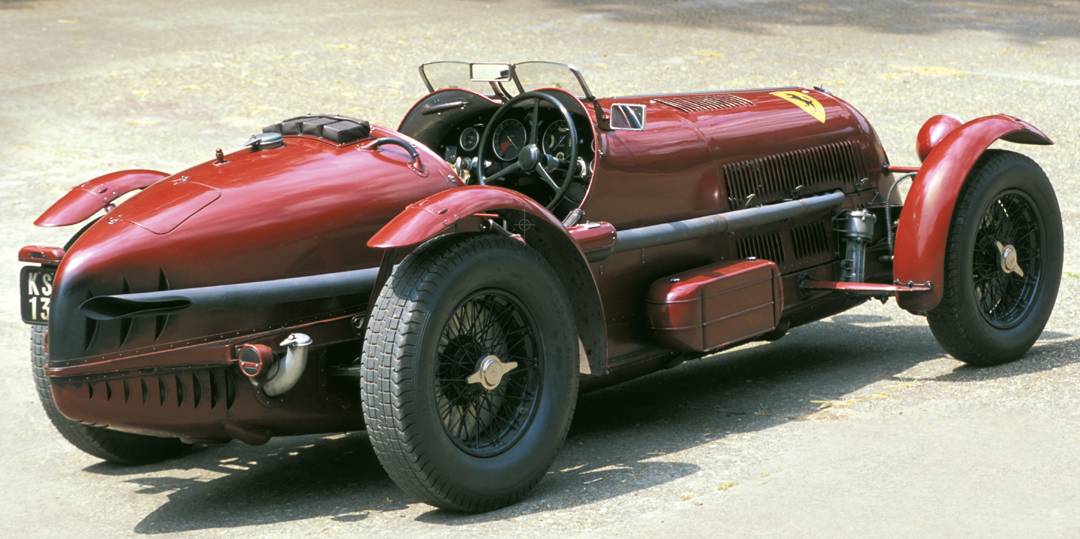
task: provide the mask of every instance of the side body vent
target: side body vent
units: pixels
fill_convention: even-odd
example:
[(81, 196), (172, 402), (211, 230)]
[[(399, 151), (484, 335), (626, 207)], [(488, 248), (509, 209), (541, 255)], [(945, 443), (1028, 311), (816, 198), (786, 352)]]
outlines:
[(715, 110), (721, 110), (752, 106), (753, 102), (743, 98), (731, 95), (699, 95), (697, 96), (673, 97), (667, 97), (660, 99), (655, 99), (655, 102), (670, 106), (686, 113), (710, 111)]
[[(161, 336), (169, 320), (169, 315), (160, 315), (155, 317), (155, 329), (154, 340), (157, 341)], [(171, 289), (167, 278), (163, 270), (159, 268), (158, 291), (166, 291)]]
[(840, 187), (846, 184), (857, 184), (867, 176), (857, 145), (851, 141), (841, 142), (726, 164), (722, 169), (728, 198), (740, 204), (754, 194), (754, 204), (767, 203), (791, 197), (793, 192), (800, 187), (799, 196)]
[(824, 222), (815, 222), (800, 226), (792, 229), (793, 250), (797, 259), (806, 259), (829, 250), (829, 239)]
[[(85, 383), (86, 390), (85, 399), (89, 401), (101, 400), (103, 396), (105, 402), (113, 401), (115, 391), (118, 404), (140, 406), (153, 405), (172, 408), (171, 404), (175, 401), (175, 409), (188, 408), (197, 409), (208, 406), (211, 410), (223, 404), (225, 409), (232, 408), (236, 394), (235, 382), (226, 370), (218, 368), (197, 370), (169, 375), (149, 375)], [(85, 384), (80, 382), (74, 385), (80, 388)], [(121, 404), (118, 398), (122, 393), (123, 399)]]
[(785, 261), (784, 250), (780, 234), (776, 232), (739, 239), (737, 243), (738, 256), (743, 259), (753, 257), (763, 260), (768, 260), (774, 262), (779, 265), (783, 265)]

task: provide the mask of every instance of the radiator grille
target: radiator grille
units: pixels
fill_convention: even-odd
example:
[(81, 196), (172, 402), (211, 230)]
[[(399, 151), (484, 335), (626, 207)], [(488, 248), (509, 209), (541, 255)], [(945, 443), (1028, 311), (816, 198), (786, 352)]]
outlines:
[(779, 265), (784, 263), (785, 259), (783, 246), (780, 234), (776, 232), (757, 236), (742, 238), (737, 243), (739, 258), (745, 258), (754, 257), (758, 259), (773, 261)]
[(850, 140), (816, 147), (727, 164), (722, 168), (728, 197), (734, 201), (744, 201), (751, 195), (755, 195), (754, 203), (762, 203), (790, 197), (793, 191), (800, 186), (805, 188), (804, 194), (845, 184), (856, 184), (866, 177), (858, 147)]
[(659, 99), (655, 99), (655, 102), (667, 105), (687, 113), (729, 109), (752, 106), (753, 102), (740, 97), (729, 95), (704, 95), (700, 96), (670, 97)]
[(828, 251), (829, 247), (828, 234), (824, 223), (820, 222), (815, 222), (792, 229), (793, 248), (796, 259), (804, 259)]

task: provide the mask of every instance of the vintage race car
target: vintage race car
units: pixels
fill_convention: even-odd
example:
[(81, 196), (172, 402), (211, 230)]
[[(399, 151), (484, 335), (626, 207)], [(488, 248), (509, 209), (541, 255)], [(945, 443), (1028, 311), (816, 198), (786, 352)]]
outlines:
[[(44, 408), (60, 433), (78, 448), (114, 463), (142, 463), (176, 457), (192, 445), (238, 440), (259, 445), (275, 436), (365, 430), (390, 478), (418, 500), (452, 510), (485, 511), (519, 501), (544, 477), (566, 435), (579, 391), (598, 388), (752, 341), (780, 339), (790, 328), (831, 316), (875, 297), (926, 317), (937, 341), (955, 358), (974, 365), (994, 365), (1020, 358), (1040, 336), (1055, 302), (1062, 267), (1063, 235), (1058, 203), (1047, 176), (1031, 158), (987, 147), (999, 139), (1019, 144), (1052, 144), (1046, 135), (1018, 118), (998, 114), (964, 122), (946, 115), (931, 117), (916, 136), (921, 167), (892, 166), (869, 122), (849, 104), (821, 89), (794, 88), (596, 98), (577, 69), (553, 63), (485, 64), (437, 62), (419, 68), (428, 92), (393, 130), (342, 116), (308, 115), (267, 126), (241, 149), (173, 174), (149, 170), (122, 170), (76, 186), (35, 221), (38, 226), (71, 226), (99, 215), (62, 247), (27, 246), (20, 251), (23, 319), (31, 325), (34, 374)], [(897, 185), (912, 180), (903, 203)]]

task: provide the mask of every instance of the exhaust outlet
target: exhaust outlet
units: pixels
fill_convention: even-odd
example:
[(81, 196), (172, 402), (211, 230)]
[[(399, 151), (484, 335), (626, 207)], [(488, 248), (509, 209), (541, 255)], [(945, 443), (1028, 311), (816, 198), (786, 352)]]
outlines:
[(279, 345), (287, 347), (287, 353), (285, 358), (281, 363), (276, 375), (266, 382), (262, 389), (267, 396), (275, 397), (285, 393), (297, 383), (306, 367), (308, 348), (313, 341), (308, 335), (300, 333), (292, 333)]
[(248, 377), (256, 388), (261, 388), (264, 394), (270, 397), (280, 396), (294, 387), (306, 368), (308, 349), (312, 342), (311, 337), (301, 333), (292, 333), (280, 345), (287, 348), (285, 359), (277, 359), (268, 346), (248, 344), (241, 348), (238, 361), (242, 373)]

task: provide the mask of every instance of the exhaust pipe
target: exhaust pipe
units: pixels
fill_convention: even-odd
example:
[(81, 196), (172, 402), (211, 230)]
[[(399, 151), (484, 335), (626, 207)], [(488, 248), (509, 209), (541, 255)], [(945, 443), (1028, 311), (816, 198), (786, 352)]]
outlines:
[(604, 260), (613, 254), (664, 245), (726, 233), (751, 229), (775, 222), (837, 207), (843, 202), (845, 195), (841, 190), (829, 193), (765, 206), (732, 211), (696, 218), (618, 231), (614, 245), (608, 248), (585, 253), (589, 262), (596, 262)]
[(313, 340), (307, 335), (300, 333), (292, 333), (279, 345), (287, 347), (286, 357), (281, 363), (276, 374), (265, 383), (263, 390), (267, 396), (274, 397), (284, 394), (296, 384), (306, 367), (308, 350)]
[(101, 321), (135, 317), (169, 315), (232, 309), (245, 309), (268, 305), (370, 292), (375, 283), (380, 268), (370, 268), (344, 272), (258, 282), (129, 294), (100, 296), (91, 298), (82, 303), (79, 308), (82, 314), (90, 318)]
[(262, 389), (263, 393), (269, 397), (277, 397), (287, 392), (295, 386), (306, 368), (308, 349), (313, 340), (307, 335), (300, 333), (292, 333), (279, 345), (287, 348), (285, 360), (277, 360), (275, 354), (266, 345), (246, 344), (241, 348), (238, 361), (242, 373), (249, 378), (254, 386)]

